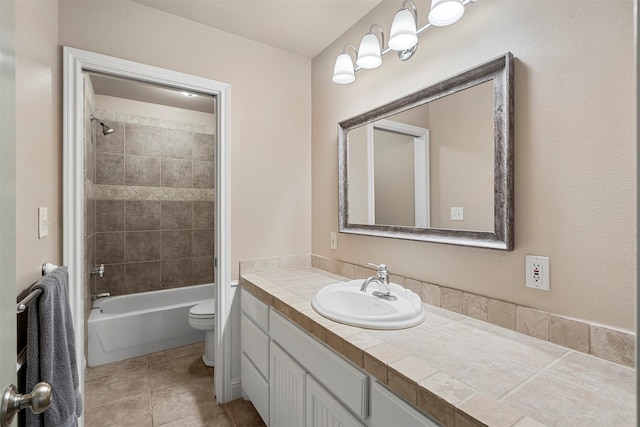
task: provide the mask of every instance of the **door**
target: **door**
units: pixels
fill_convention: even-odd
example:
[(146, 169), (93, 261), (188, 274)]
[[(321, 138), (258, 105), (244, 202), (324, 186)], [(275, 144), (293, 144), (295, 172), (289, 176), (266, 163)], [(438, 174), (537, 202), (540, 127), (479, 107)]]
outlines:
[(15, 148), (15, 53), (14, 45), (15, 2), (3, 0), (0, 4), (0, 393), (10, 384), (16, 384), (16, 236), (15, 232), (16, 222)]
[(277, 427), (299, 427), (304, 426), (305, 420), (304, 406), (305, 404), (305, 370), (293, 359), (284, 352), (278, 345), (271, 341), (270, 352), (270, 425)]
[(306, 384), (306, 422), (305, 427), (362, 427), (363, 425), (352, 415), (332, 396), (318, 383), (307, 373)]

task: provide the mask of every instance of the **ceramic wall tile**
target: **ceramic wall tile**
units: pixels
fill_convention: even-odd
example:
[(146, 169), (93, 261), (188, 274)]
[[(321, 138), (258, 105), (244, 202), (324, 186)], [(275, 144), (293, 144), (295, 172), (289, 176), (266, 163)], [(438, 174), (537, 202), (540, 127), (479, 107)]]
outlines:
[(516, 329), (518, 332), (544, 340), (549, 340), (549, 314), (542, 311), (520, 306), (517, 306), (516, 311)]

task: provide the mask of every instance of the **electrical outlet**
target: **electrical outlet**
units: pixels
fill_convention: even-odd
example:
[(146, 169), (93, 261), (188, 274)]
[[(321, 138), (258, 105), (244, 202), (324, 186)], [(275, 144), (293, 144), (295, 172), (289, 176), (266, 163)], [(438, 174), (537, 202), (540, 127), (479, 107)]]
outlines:
[(334, 250), (337, 250), (337, 233), (335, 232), (330, 232), (330, 248)]
[(49, 223), (48, 218), (48, 208), (44, 207), (40, 207), (38, 210), (38, 238), (41, 239), (48, 235), (48, 227)]
[(463, 221), (464, 216), (463, 211), (463, 207), (451, 207), (451, 214), (450, 219), (456, 221)]
[(549, 257), (526, 255), (526, 287), (549, 291), (549, 280), (550, 276), (549, 263)]

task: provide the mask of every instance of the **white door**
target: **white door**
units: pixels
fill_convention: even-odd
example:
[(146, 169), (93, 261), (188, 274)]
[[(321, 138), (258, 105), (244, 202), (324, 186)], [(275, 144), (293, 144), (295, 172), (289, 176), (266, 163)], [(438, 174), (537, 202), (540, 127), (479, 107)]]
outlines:
[(15, 185), (15, 58), (14, 46), (15, 2), (2, 0), (0, 4), (0, 394), (8, 384), (16, 384), (16, 263), (15, 228), (16, 224), (15, 209), (16, 204)]

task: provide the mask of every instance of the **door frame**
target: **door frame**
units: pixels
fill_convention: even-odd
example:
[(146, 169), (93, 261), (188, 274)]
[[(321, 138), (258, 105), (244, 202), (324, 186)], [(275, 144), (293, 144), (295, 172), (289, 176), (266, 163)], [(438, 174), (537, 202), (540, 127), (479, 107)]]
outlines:
[[(215, 392), (218, 403), (224, 403), (232, 399), (231, 376), (231, 336), (229, 319), (231, 308), (230, 209), (230, 84), (96, 53), (64, 46), (63, 52), (63, 262), (68, 267), (70, 283), (70, 300), (75, 329), (77, 361), (83, 361), (82, 366), (86, 366), (84, 354), (84, 287), (82, 283), (84, 259), (84, 142), (84, 130), (83, 109), (84, 105), (83, 72), (91, 71), (213, 95), (217, 98), (216, 191), (216, 243), (215, 294), (216, 300), (215, 333), (215, 357), (216, 363)], [(84, 369), (80, 369), (80, 385), (84, 388)]]
[(429, 129), (386, 119), (381, 119), (367, 125), (367, 168), (368, 190), (368, 224), (375, 224), (375, 177), (374, 130), (379, 129), (414, 137), (414, 175), (415, 227), (430, 228), (430, 168)]

